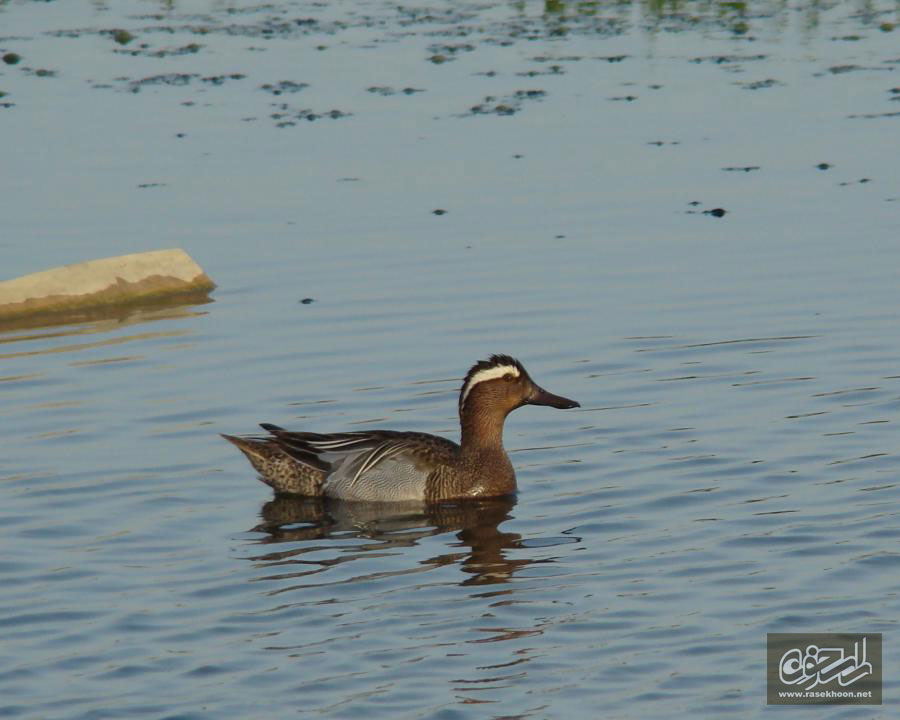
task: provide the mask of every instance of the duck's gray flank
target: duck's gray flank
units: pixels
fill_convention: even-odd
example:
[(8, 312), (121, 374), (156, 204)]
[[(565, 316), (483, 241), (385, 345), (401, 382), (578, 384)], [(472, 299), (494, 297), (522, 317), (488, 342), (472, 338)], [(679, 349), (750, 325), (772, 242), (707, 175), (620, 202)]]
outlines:
[(472, 366), (466, 375), (459, 393), (461, 444), (427, 433), (378, 430), (325, 434), (289, 431), (273, 424), (260, 424), (269, 435), (242, 437), (223, 435), (246, 455), (263, 480), (277, 492), (365, 501), (442, 500), (462, 498), (501, 496), (516, 491), (515, 473), (502, 444), (503, 424), (508, 413), (524, 404), (545, 405), (563, 409), (579, 407), (577, 402), (545, 391), (533, 381), (519, 361), (507, 355), (494, 355)]

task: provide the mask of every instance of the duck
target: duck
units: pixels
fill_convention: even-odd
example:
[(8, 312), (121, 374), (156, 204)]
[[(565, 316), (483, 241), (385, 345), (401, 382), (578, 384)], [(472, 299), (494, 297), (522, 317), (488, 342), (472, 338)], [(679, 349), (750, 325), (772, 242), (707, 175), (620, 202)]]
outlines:
[(375, 502), (429, 502), (507, 496), (517, 491), (515, 470), (503, 446), (503, 428), (508, 413), (527, 404), (566, 409), (581, 407), (578, 402), (549, 392), (534, 382), (521, 362), (509, 355), (495, 354), (474, 364), (465, 376), (459, 392), (458, 407), (461, 432), (459, 443), (424, 432), (381, 430), (328, 433), (290, 431), (268, 422), (259, 425), (268, 435), (221, 435), (246, 456), (260, 478), (278, 494)]

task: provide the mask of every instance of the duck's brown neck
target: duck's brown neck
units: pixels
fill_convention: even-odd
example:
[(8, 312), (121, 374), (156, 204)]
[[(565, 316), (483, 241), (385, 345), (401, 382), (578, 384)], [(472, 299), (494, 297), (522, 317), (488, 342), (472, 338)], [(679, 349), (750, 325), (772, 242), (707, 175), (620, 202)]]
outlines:
[(490, 408), (476, 405), (463, 412), (460, 417), (461, 427), (461, 447), (464, 453), (504, 452), (502, 436), (506, 413), (498, 408)]
[(461, 457), (462, 465), (468, 472), (464, 474), (466, 485), (461, 494), (473, 496), (497, 496), (512, 493), (516, 488), (515, 472), (508, 456), (503, 447), (502, 435), (506, 412), (492, 405), (486, 404), (468, 408), (461, 415)]

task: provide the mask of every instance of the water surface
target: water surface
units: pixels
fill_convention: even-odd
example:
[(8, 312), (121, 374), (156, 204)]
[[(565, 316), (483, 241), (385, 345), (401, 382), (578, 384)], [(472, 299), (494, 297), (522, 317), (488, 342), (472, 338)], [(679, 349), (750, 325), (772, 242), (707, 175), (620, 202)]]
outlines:
[[(750, 717), (770, 713), (764, 702), (766, 632), (883, 632), (884, 707), (791, 709), (803, 717), (893, 717), (900, 678), (897, 423), (900, 418), (898, 291), (898, 19), (894, 4), (727, 4), (483, 3), (217, 3), (175, 2), (0, 4), (0, 54), (17, 53), (19, 62), (0, 65), (3, 223), (0, 269), (4, 278), (89, 258), (161, 247), (184, 246), (220, 286), (208, 304), (142, 309), (55, 327), (6, 327), (0, 343), (0, 716), (20, 718), (239, 718), (275, 715), (396, 718), (571, 717)], [(319, 432), (384, 426), (457, 436), (456, 393), (468, 365), (494, 351), (519, 356), (539, 384), (582, 403), (579, 411), (523, 408), (507, 422), (506, 441), (520, 480), (517, 499), (392, 509), (274, 498), (219, 432), (252, 432), (260, 420)]]

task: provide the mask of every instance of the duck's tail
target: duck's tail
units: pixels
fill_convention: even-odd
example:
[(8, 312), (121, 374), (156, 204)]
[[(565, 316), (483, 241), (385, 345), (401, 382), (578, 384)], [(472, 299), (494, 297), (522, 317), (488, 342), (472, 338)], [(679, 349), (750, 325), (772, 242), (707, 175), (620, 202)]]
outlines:
[(221, 436), (241, 450), (260, 475), (260, 479), (277, 492), (310, 496), (318, 496), (322, 494), (322, 489), (326, 473), (322, 470), (300, 462), (281, 450), (277, 443), (267, 439), (247, 438), (223, 434)]

